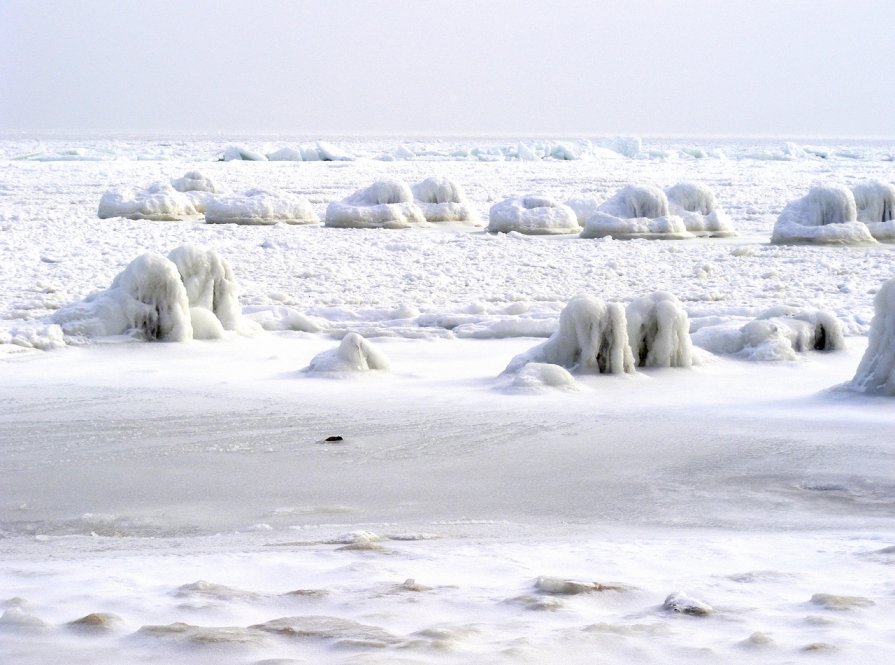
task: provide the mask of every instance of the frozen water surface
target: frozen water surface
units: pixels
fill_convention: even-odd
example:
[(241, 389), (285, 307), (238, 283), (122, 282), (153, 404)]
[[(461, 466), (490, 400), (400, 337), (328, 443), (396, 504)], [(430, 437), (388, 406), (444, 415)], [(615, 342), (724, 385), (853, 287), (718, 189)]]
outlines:
[[(693, 663), (893, 662), (895, 465), (893, 401), (835, 389), (852, 379), (867, 344), (875, 293), (892, 274), (892, 245), (848, 247), (769, 246), (770, 230), (783, 207), (813, 186), (895, 178), (887, 144), (851, 142), (797, 150), (766, 143), (642, 141), (634, 155), (606, 157), (607, 143), (570, 143), (584, 159), (556, 161), (547, 141), (332, 139), (347, 162), (211, 162), (230, 143), (205, 141), (0, 141), (0, 479), (0, 654), (11, 663), (236, 663), (550, 663)], [(98, 219), (96, 206), (105, 190), (167, 180), (198, 169), (226, 192), (261, 188), (307, 198), (322, 220), (327, 205), (378, 179), (451, 178), (483, 219), (494, 202), (533, 191), (562, 201), (581, 196), (604, 200), (629, 183), (703, 182), (730, 217), (739, 237), (682, 241), (626, 241), (488, 234), (465, 225), (403, 230), (238, 225)], [(642, 368), (628, 375), (575, 374), (575, 389), (509, 390), (499, 375), (512, 359), (549, 337), (567, 300), (581, 293), (624, 304), (661, 289), (679, 298), (692, 327), (742, 326), (773, 306), (832, 310), (846, 332), (844, 351), (797, 353), (795, 361), (753, 362), (694, 349), (693, 368)], [(102, 289), (142, 252), (167, 253), (186, 243), (214, 250), (233, 267), (244, 315), (266, 327), (208, 342), (142, 343), (123, 338), (62, 338), (52, 313)], [(370, 339), (390, 361), (390, 371), (328, 376), (300, 371), (351, 331)], [(245, 149), (263, 155), (307, 141), (244, 141)], [(524, 144), (526, 161), (507, 160)]]

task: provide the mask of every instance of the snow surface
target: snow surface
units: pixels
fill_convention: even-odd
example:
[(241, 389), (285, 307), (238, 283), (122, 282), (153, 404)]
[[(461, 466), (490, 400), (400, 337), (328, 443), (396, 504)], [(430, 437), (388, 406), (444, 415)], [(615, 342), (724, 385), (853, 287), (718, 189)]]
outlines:
[[(893, 245), (769, 245), (772, 226), (785, 205), (818, 183), (891, 182), (893, 145), (883, 142), (812, 141), (776, 160), (749, 156), (783, 154), (779, 140), (643, 140), (633, 157), (607, 157), (611, 140), (565, 141), (583, 147), (578, 161), (550, 158), (551, 139), (332, 138), (333, 146), (357, 156), (356, 161), (214, 162), (225, 144), (218, 138), (12, 139), (0, 140), (0, 396), (7, 407), (0, 412), (0, 657), (20, 665), (155, 662), (231, 665), (276, 661), (351, 663), (615, 663), (892, 662), (890, 578), (895, 546), (892, 398), (836, 388), (854, 378), (868, 343), (876, 293), (892, 276)], [(470, 227), (436, 225), (407, 232), (298, 226), (208, 225), (195, 220), (156, 224), (95, 217), (102, 192), (131, 183), (162, 182), (197, 169), (227, 192), (257, 188), (304, 197), (318, 215), (365, 183), (385, 180), (420, 181), (434, 174), (463, 184), (471, 206), (481, 211), (517, 192), (537, 191), (557, 201), (609, 198), (627, 183), (649, 181), (664, 189), (689, 180), (707, 185), (739, 231), (738, 237), (647, 242), (481, 233)], [(806, 348), (789, 362), (760, 363), (694, 349), (700, 362), (686, 371), (645, 367), (613, 376), (576, 373), (572, 390), (560, 368), (530, 363), (516, 374), (499, 376), (508, 363), (557, 331), (562, 308), (581, 292), (622, 309), (655, 290), (675, 294), (697, 340), (708, 330), (779, 320), (779, 335)], [(85, 338), (65, 334), (53, 317), (111, 284), (134, 258), (151, 251), (166, 269), (134, 271), (164, 283), (176, 266), (164, 255), (185, 243), (216, 252), (238, 278), (241, 315), (265, 331), (181, 344), (146, 344), (125, 337)], [(323, 380), (298, 370), (354, 332), (387, 354), (393, 369), (378, 380)], [(314, 137), (232, 138), (256, 153), (314, 143)], [(813, 352), (823, 320), (826, 339), (837, 321), (842, 347), (834, 353)], [(413, 160), (379, 161), (402, 145), (415, 153)], [(515, 157), (522, 143), (537, 159)], [(814, 321), (788, 313), (823, 312)]]

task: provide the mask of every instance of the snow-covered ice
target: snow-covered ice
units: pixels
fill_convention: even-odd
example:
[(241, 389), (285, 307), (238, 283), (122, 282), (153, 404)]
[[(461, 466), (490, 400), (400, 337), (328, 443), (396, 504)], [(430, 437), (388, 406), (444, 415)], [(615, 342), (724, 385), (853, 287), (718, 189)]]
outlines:
[(260, 189), (251, 189), (242, 194), (215, 196), (207, 204), (205, 215), (206, 222), (218, 224), (268, 225), (277, 223), (296, 224), (318, 224), (319, 219), (308, 200), (302, 197), (283, 192), (271, 192)]
[(491, 206), (489, 213), (489, 222), (487, 230), (492, 233), (509, 233), (514, 232), (523, 234), (544, 235), (577, 233), (580, 229), (575, 212), (568, 206), (546, 196), (528, 195), (521, 197), (511, 197)]
[(340, 228), (358, 228), (367, 229), (371, 228), (402, 229), (426, 224), (426, 217), (414, 200), (413, 192), (405, 182), (397, 180), (383, 180), (375, 182), (367, 188), (358, 190), (350, 196), (339, 202), (333, 202), (327, 207), (325, 221), (326, 226)]
[(871, 323), (868, 346), (851, 385), (855, 390), (866, 393), (895, 396), (895, 278), (886, 282), (875, 296), (875, 315)]
[(855, 198), (851, 190), (843, 186), (814, 186), (806, 196), (788, 203), (779, 216), (773, 230), (772, 242), (777, 244), (796, 243), (837, 244), (871, 244), (876, 242), (865, 223), (858, 222)]
[(595, 212), (587, 218), (580, 236), (584, 238), (601, 238), (610, 236), (616, 239), (680, 239), (692, 237), (680, 216), (671, 214), (668, 199), (664, 191), (653, 185), (628, 185), (621, 189), (616, 194), (597, 206)]
[(168, 184), (156, 182), (143, 189), (131, 187), (117, 187), (104, 193), (101, 197), (97, 214), (100, 219), (119, 217), (137, 220), (174, 221), (197, 217), (201, 214), (191, 197)]

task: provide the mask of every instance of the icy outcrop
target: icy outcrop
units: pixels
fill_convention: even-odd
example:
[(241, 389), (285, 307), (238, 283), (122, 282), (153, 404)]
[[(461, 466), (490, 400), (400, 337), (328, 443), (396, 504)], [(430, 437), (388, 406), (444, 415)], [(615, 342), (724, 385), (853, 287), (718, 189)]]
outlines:
[(713, 353), (721, 355), (735, 355), (748, 360), (768, 361), (795, 360), (799, 353), (811, 351), (837, 351), (845, 348), (844, 331), (843, 325), (833, 313), (828, 311), (781, 306), (767, 310), (755, 319), (745, 324), (709, 326), (697, 330), (691, 337), (693, 344)]
[(137, 220), (170, 221), (177, 221), (194, 217), (198, 217), (200, 213), (189, 196), (164, 183), (154, 183), (143, 189), (129, 187), (115, 188), (104, 193), (101, 198), (97, 214), (100, 219), (119, 217)]
[(247, 225), (269, 225), (278, 223), (297, 224), (318, 224), (319, 219), (307, 199), (287, 193), (272, 193), (259, 189), (253, 189), (241, 194), (217, 197), (209, 202), (205, 214), (207, 223), (229, 223)]
[(216, 193), (220, 193), (221, 189), (216, 184), (213, 180), (203, 175), (198, 171), (191, 171), (186, 173), (180, 178), (172, 179), (171, 184), (174, 189), (185, 194), (190, 200), (198, 212), (205, 213), (208, 204)]
[(774, 227), (771, 242), (777, 244), (802, 244), (806, 243), (827, 244), (871, 244), (876, 242), (865, 224), (858, 221), (855, 197), (849, 189), (841, 186), (813, 187), (806, 196), (789, 203), (781, 213)]
[(327, 207), (325, 225), (329, 227), (376, 228), (397, 229), (424, 225), (427, 223), (423, 212), (415, 202), (411, 189), (403, 182), (395, 180), (376, 181), (367, 188), (357, 191), (342, 201), (332, 203)]
[(303, 161), (302, 152), (298, 149), (287, 147), (283, 147), (266, 155), (269, 161)]
[(214, 251), (190, 245), (183, 245), (169, 252), (168, 258), (175, 264), (187, 293), (194, 330), (203, 332), (201, 338), (220, 337), (214, 330), (215, 326), (203, 312), (211, 312), (224, 330), (237, 330), (242, 322), (241, 310), (238, 299), (239, 289), (229, 263)]
[(713, 192), (704, 184), (691, 182), (681, 182), (664, 191), (669, 202), (670, 211), (681, 218), (687, 231), (697, 236), (720, 237), (728, 237), (736, 234), (729, 217), (717, 206)]
[(581, 238), (597, 238), (610, 236), (616, 239), (634, 239), (638, 238), (661, 239), (679, 239), (692, 237), (680, 216), (670, 214), (668, 198), (662, 190), (652, 185), (630, 185), (625, 187), (599, 206), (594, 214), (586, 220), (584, 228), (580, 235)]
[(267, 157), (260, 153), (252, 151), (242, 146), (234, 145), (226, 147), (218, 161), (267, 161)]
[(54, 316), (54, 322), (60, 324), (65, 334), (71, 336), (97, 337), (127, 334), (138, 339), (182, 342), (192, 338), (193, 332), (191, 323), (189, 298), (176, 265), (171, 261), (156, 253), (145, 253), (134, 260), (114, 279), (109, 289), (92, 295), (81, 302), (58, 311)]
[(494, 233), (509, 233), (514, 231), (519, 233), (537, 235), (578, 233), (580, 229), (576, 214), (569, 206), (559, 203), (548, 197), (529, 195), (529, 196), (507, 199), (492, 206), (489, 212), (489, 223), (486, 231)]
[(430, 177), (412, 186), (412, 192), (416, 203), (422, 211), (427, 221), (432, 222), (455, 222), (478, 223), (478, 216), (468, 202), (463, 190), (459, 185), (444, 177)]
[(853, 190), (857, 211), (857, 220), (866, 224), (871, 235), (878, 241), (890, 241), (895, 240), (895, 185), (880, 181), (871, 181), (856, 185)]
[(628, 306), (626, 310), (629, 343), (632, 349), (635, 365), (639, 367), (690, 367), (693, 363), (692, 346), (689, 333), (689, 323), (687, 314), (681, 303), (674, 295), (664, 292), (656, 292), (650, 295), (635, 299)]
[(348, 333), (342, 340), (338, 348), (322, 352), (313, 358), (305, 371), (313, 373), (333, 373), (364, 372), (374, 370), (388, 370), (390, 365), (388, 358), (378, 349), (362, 336), (356, 333)]
[(628, 373), (634, 371), (634, 361), (629, 344), (625, 310), (621, 304), (604, 302), (591, 296), (579, 296), (570, 300), (560, 315), (558, 330), (545, 342), (514, 358), (503, 373), (517, 373), (528, 363), (546, 363), (559, 365), (573, 372), (592, 373)]
[(852, 389), (863, 393), (895, 396), (895, 278), (885, 282), (874, 298), (875, 312), (869, 334), (868, 346), (850, 385)]

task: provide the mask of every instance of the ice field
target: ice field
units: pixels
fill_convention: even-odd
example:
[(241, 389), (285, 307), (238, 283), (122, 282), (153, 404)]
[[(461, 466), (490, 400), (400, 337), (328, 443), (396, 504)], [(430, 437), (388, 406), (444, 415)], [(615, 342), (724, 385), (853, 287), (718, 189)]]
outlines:
[[(45, 139), (6, 137), (0, 141), (0, 598), (0, 662), (18, 665), (175, 662), (232, 665), (306, 663), (891, 663), (895, 658), (895, 402), (847, 389), (868, 345), (876, 292), (895, 275), (895, 243), (836, 246), (769, 244), (780, 211), (814, 187), (895, 179), (892, 142), (708, 139), (573, 139), (354, 137)], [(109, 287), (130, 262), (148, 250), (164, 255), (185, 244), (213, 250), (233, 268), (244, 326), (208, 341), (146, 342), (124, 335), (73, 334), (62, 311)], [(572, 385), (533, 386), (504, 371), (514, 358), (550, 338), (569, 299), (584, 294), (624, 306), (659, 290), (678, 298), (694, 342), (692, 367), (638, 367), (628, 374), (575, 374)], [(485, 232), (490, 208), (511, 196), (607, 200), (626, 185), (650, 183), (664, 190), (686, 180), (707, 184), (737, 231), (736, 237), (649, 240)], [(200, 212), (181, 222), (99, 218), (97, 206), (106, 191), (178, 178), (197, 169), (228, 196), (261, 188), (287, 202), (306, 197), (320, 224), (206, 224)], [(480, 223), (443, 222), (407, 229), (325, 227), (328, 206), (382, 179), (418, 183), (435, 175), (461, 184)], [(842, 350), (777, 353), (776, 346), (726, 351), (727, 334), (779, 306), (832, 313), (845, 336)], [(360, 333), (387, 361), (387, 371), (330, 372), (335, 350), (349, 333)]]

